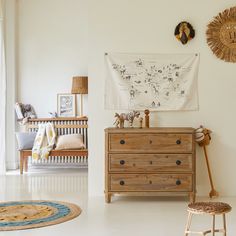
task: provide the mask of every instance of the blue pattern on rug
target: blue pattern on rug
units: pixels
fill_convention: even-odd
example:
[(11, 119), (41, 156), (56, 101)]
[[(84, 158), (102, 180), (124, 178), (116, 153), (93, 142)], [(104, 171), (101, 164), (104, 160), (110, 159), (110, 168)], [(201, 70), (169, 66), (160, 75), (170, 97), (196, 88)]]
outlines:
[(66, 216), (71, 212), (70, 208), (65, 205), (56, 203), (54, 202), (47, 201), (37, 202), (27, 202), (21, 201), (23, 202), (12, 202), (1, 204), (0, 202), (0, 207), (4, 207), (18, 205), (44, 205), (56, 208), (58, 211), (53, 215), (42, 219), (38, 219), (27, 221), (9, 222), (0, 223), (0, 227), (13, 226), (23, 226), (27, 225), (43, 223), (56, 220), (60, 218), (62, 218)]

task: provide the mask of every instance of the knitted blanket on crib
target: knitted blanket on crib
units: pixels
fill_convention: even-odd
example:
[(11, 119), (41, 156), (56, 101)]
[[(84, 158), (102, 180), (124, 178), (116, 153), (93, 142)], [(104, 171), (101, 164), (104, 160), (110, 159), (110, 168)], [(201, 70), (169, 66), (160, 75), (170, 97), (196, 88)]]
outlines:
[(54, 125), (51, 123), (48, 123), (44, 124), (39, 124), (37, 134), (34, 143), (32, 151), (32, 157), (37, 160), (38, 159), (47, 159), (49, 156), (50, 151), (52, 150), (55, 144), (56, 140), (56, 131), (55, 133)]

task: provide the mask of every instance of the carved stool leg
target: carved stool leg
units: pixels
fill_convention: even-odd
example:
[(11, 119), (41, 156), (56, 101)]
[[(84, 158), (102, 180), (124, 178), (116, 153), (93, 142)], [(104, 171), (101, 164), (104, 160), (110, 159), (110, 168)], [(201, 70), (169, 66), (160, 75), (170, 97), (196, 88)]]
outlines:
[(190, 234), (188, 233), (190, 228), (192, 218), (192, 214), (190, 211), (188, 214), (187, 224), (186, 225), (185, 232), (185, 236), (188, 236)]
[(215, 236), (215, 215), (213, 215), (212, 229), (212, 235)]
[(223, 231), (224, 235), (225, 236), (226, 236), (226, 217), (224, 213), (223, 216), (223, 229), (224, 233)]

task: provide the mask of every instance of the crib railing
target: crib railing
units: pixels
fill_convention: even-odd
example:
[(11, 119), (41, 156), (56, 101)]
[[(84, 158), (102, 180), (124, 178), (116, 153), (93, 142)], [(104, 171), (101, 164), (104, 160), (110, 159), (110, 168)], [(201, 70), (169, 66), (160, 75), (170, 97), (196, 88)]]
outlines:
[[(78, 118), (74, 117), (70, 118), (63, 118), (59, 117), (61, 118), (46, 118), (34, 119), (30, 119), (27, 125), (27, 130), (30, 132), (37, 132), (38, 126), (40, 124), (49, 122), (54, 124), (54, 127), (58, 136), (60, 135), (71, 134), (78, 134), (78, 133), (83, 135), (83, 141), (85, 145), (85, 147), (88, 151), (88, 118), (86, 117), (82, 117)], [(64, 166), (76, 166), (87, 167), (88, 161), (88, 156), (50, 156), (47, 160), (45, 159), (34, 160), (30, 157), (28, 162), (31, 167), (38, 166), (49, 166), (53, 167)]]

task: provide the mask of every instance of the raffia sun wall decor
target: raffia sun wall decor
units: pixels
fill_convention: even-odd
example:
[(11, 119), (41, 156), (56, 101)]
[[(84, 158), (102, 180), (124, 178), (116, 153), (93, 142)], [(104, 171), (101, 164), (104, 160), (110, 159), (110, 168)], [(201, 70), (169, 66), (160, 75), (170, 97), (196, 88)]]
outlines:
[(208, 24), (208, 28), (206, 33), (207, 37), (207, 42), (209, 46), (215, 55), (219, 58), (227, 62), (232, 62), (236, 63), (236, 7), (232, 7), (232, 8), (224, 10), (224, 11), (220, 13)]

